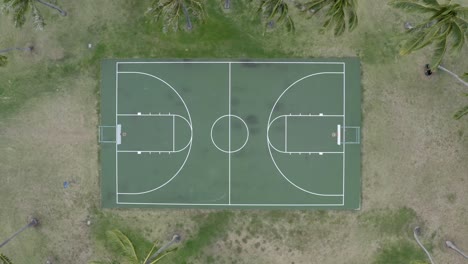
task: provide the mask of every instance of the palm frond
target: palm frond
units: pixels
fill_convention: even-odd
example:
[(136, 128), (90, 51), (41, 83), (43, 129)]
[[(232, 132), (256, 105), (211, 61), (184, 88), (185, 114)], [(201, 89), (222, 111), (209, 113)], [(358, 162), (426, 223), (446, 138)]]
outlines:
[(356, 11), (357, 7), (356, 6), (356, 2), (353, 0), (351, 1), (350, 1), (349, 5), (346, 10), (348, 18), (348, 23), (349, 31), (351, 31), (355, 29), (357, 27), (358, 23), (358, 17)]
[(453, 48), (455, 52), (459, 52), (462, 48), (465, 42), (465, 37), (462, 28), (455, 22), (453, 22), (452, 25), (453, 30), (452, 30), (451, 34), (453, 41)]
[[(429, 28), (420, 28), (414, 29), (407, 33), (412, 34), (412, 32), (414, 36), (407, 41), (403, 46), (400, 51), (400, 54), (405, 55), (409, 54), (410, 53), (423, 48), (433, 43), (440, 33), (440, 29), (438, 25), (435, 25)], [(413, 32), (417, 30), (419, 34), (414, 34)]]
[(122, 256), (128, 261), (132, 263), (136, 263), (138, 262), (138, 258), (134, 247), (133, 244), (127, 236), (123, 234), (120, 230), (115, 229), (106, 232), (107, 236), (108, 239), (111, 244), (122, 252)]
[(437, 27), (433, 27), (425, 31), (425, 36), (423, 40), (418, 44), (412, 48), (412, 51), (415, 51), (423, 48), (433, 43), (435, 39), (437, 39), (441, 33), (441, 29)]
[(154, 264), (156, 263), (168, 255), (172, 253), (177, 250), (178, 250), (178, 248), (174, 248), (166, 251), (157, 258), (149, 263), (150, 264)]
[(31, 8), (32, 10), (33, 24), (36, 30), (43, 30), (45, 23), (42, 16), (39, 11), (36, 7), (37, 6), (32, 5)]
[(431, 5), (426, 4), (422, 4), (411, 0), (394, 0), (396, 1), (391, 1), (389, 4), (394, 7), (412, 12), (427, 13), (433, 13), (438, 11), (439, 9)]
[(22, 27), (24, 24), (26, 20), (26, 19), (25, 15), (28, 10), (30, 7), (30, 3), (26, 1), (18, 1), (12, 5), (13, 11), (12, 9), (13, 16), (13, 20), (16, 27)]
[(344, 11), (341, 7), (340, 9), (333, 13), (332, 20), (333, 21), (335, 26), (334, 31), (334, 35), (337, 36), (342, 35), (346, 28), (345, 16)]
[(346, 30), (351, 31), (355, 29), (358, 23), (358, 19), (356, 11), (357, 7), (357, 2), (354, 0), (314, 0), (305, 3), (299, 6), (302, 9), (299, 11), (310, 13), (313, 15), (317, 13), (322, 9), (326, 9), (325, 16), (326, 18), (320, 30), (321, 33), (325, 32), (326, 29), (334, 28), (334, 35), (338, 36), (344, 33)]
[(437, 69), (437, 68), (440, 64), (446, 52), (447, 48), (447, 38), (445, 37), (441, 37), (437, 43), (436, 41), (436, 47), (434, 51), (433, 57), (430, 68), (433, 69)]
[(0, 263), (3, 264), (13, 264), (13, 263), (9, 258), (4, 255), (0, 253)]
[(421, 1), (428, 5), (430, 5), (436, 7), (440, 6), (440, 5), (437, 0), (423, 0)]
[(6, 65), (8, 60), (6, 56), (0, 55), (0, 67), (1, 67)]
[(285, 23), (286, 27), (288, 32), (295, 32), (295, 26), (294, 22), (290, 16), (287, 16)]
[(305, 12), (306, 11), (310, 12), (313, 14), (317, 13), (318, 12), (323, 8), (328, 5), (329, 5), (329, 0), (312, 0), (314, 1), (307, 2), (302, 5), (303, 9), (301, 11)]
[(154, 242), (152, 247), (150, 251), (148, 253), (143, 262), (143, 263), (147, 263), (147, 262), (154, 252), (156, 250), (157, 242)]
[(274, 21), (279, 24), (284, 24), (288, 31), (294, 32), (295, 29), (294, 22), (289, 14), (289, 5), (282, 0), (262, 0), (256, 12), (261, 15), (263, 20), (265, 20), (264, 24), (265, 32), (268, 27), (272, 21)]
[(149, 9), (145, 13), (146, 16), (150, 17), (151, 21), (157, 22), (162, 21), (164, 31), (169, 28), (173, 30), (173, 31), (177, 31), (181, 29), (181, 21), (184, 20), (186, 21), (187, 29), (191, 30), (192, 22), (192, 18), (196, 18), (200, 22), (204, 22), (206, 17), (206, 13), (202, 2), (195, 0), (155, 0), (151, 2)]
[(458, 120), (462, 118), (463, 116), (468, 115), (468, 105), (466, 105), (466, 106), (462, 108), (455, 113), (453, 117), (456, 120)]

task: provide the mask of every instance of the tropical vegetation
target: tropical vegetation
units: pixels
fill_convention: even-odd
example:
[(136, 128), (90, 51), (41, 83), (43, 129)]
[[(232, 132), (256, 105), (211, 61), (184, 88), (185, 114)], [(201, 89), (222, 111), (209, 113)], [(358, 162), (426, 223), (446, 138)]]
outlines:
[(313, 0), (308, 2), (296, 4), (300, 10), (302, 12), (312, 16), (324, 10), (326, 19), (322, 26), (321, 33), (329, 29), (334, 28), (334, 35), (337, 36), (342, 35), (347, 28), (349, 32), (350, 31), (354, 30), (358, 24), (357, 9), (357, 4), (356, 0)]
[(0, 55), (0, 67), (3, 66), (4, 66), (8, 63), (6, 62), (8, 61), (6, 56)]
[(148, 15), (152, 21), (157, 22), (162, 22), (163, 26), (163, 31), (166, 32), (171, 30), (173, 31), (177, 31), (181, 29), (181, 22), (185, 21), (185, 27), (188, 31), (192, 30), (193, 26), (192, 19), (197, 19), (200, 23), (204, 21), (206, 16), (203, 4), (199, 1), (195, 0), (154, 0), (151, 4), (146, 13), (147, 17)]
[(14, 26), (21, 27), (25, 24), (26, 20), (26, 16), (29, 11), (31, 12), (32, 21), (34, 26), (37, 30), (43, 30), (45, 24), (44, 19), (39, 10), (36, 4), (39, 3), (59, 11), (62, 16), (66, 16), (68, 12), (66, 12), (57, 6), (41, 0), (0, 0), (0, 1), (4, 1), (0, 5), (0, 10), (4, 13), (13, 15)]
[[(462, 118), (463, 116), (468, 115), (468, 104), (462, 108), (455, 113), (453, 117), (457, 120)], [(463, 78), (468, 81), (468, 72), (466, 73), (464, 73)], [(464, 96), (468, 97), (468, 93), (465, 93)]]
[(275, 27), (275, 24), (284, 24), (289, 32), (295, 32), (295, 27), (294, 22), (289, 14), (289, 9), (288, 5), (285, 1), (281, 0), (261, 0), (257, 13), (261, 15), (262, 20), (264, 20), (264, 33), (269, 28)]
[(115, 259), (108, 261), (94, 261), (89, 264), (110, 264), (115, 263), (119, 260), (123, 260), (126, 264), (154, 264), (158, 262), (166, 256), (177, 249), (177, 248), (170, 249), (163, 252), (157, 248), (157, 242), (154, 243), (148, 253), (143, 256), (141, 256), (137, 253), (141, 251), (135, 249), (133, 242), (123, 233), (117, 229), (106, 231), (107, 238), (110, 245), (112, 247), (118, 252), (120, 252), (120, 256), (115, 256)]
[(13, 264), (13, 263), (9, 258), (4, 255), (0, 253), (0, 264)]
[(460, 51), (464, 45), (468, 32), (468, 7), (461, 6), (460, 4), (453, 3), (449, 0), (447, 3), (441, 4), (436, 0), (395, 0), (389, 3), (394, 7), (420, 14), (429, 15), (422, 22), (410, 28), (407, 32), (408, 38), (400, 49), (400, 55), (406, 55), (423, 48), (432, 44), (435, 46), (430, 67), (432, 70), (436, 70), (441, 63), (449, 48), (456, 52)]

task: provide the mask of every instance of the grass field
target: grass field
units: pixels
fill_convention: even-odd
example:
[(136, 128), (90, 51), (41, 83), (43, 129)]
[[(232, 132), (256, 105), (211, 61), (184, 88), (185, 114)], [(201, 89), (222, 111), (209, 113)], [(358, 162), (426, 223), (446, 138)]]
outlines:
[[(107, 258), (111, 254), (104, 240), (104, 230), (119, 227), (144, 249), (151, 240), (168, 241), (174, 232), (182, 233), (184, 239), (180, 250), (160, 263), (334, 263), (408, 263), (425, 258), (412, 237), (412, 226), (421, 225), (423, 230), (422, 240), (430, 249), (437, 263), (463, 263), (459, 256), (442, 246), (445, 239), (454, 240), (460, 248), (468, 250), (467, 172), (468, 168), (468, 123), (466, 118), (456, 122), (450, 116), (465, 103), (461, 94), (465, 88), (443, 72), (426, 79), (421, 68), (428, 60), (430, 48), (406, 57), (398, 57), (398, 46), (403, 30), (403, 22), (416, 20), (389, 7), (384, 0), (359, 0), (360, 24), (356, 30), (337, 39), (330, 34), (319, 35), (320, 19), (307, 20), (296, 16), (297, 34), (292, 35), (280, 30), (262, 36), (262, 29), (253, 17), (253, 9), (247, 1), (232, 2), (233, 10), (228, 13), (222, 12), (219, 1), (208, 1), (209, 18), (205, 24), (191, 33), (162, 34), (158, 26), (148, 23), (142, 15), (147, 7), (146, 1), (79, 1), (61, 0), (59, 4), (70, 13), (66, 19), (49, 10), (41, 9), (48, 24), (43, 32), (34, 32), (28, 22), (22, 30), (15, 29), (8, 17), (0, 17), (0, 48), (34, 44), (34, 53), (9, 53), (9, 64), (0, 70), (0, 237), (4, 238), (25, 223), (30, 215), (37, 215), (43, 223), (36, 229), (27, 231), (3, 248), (2, 252), (18, 263), (44, 263), (48, 257), (56, 263), (78, 263)], [(100, 210), (97, 136), (100, 61), (105, 58), (280, 58), (337, 57), (358, 55), (361, 59), (363, 96), (362, 107), (362, 210), (357, 212), (313, 211), (275, 211), (147, 210), (140, 209)], [(460, 55), (445, 58), (444, 65), (460, 74), (468, 69), (468, 50), (466, 46)], [(63, 188), (63, 181), (74, 181), (67, 190)], [(87, 48), (88, 43), (94, 44), (92, 49)], [(91, 226), (85, 224), (90, 218)]]

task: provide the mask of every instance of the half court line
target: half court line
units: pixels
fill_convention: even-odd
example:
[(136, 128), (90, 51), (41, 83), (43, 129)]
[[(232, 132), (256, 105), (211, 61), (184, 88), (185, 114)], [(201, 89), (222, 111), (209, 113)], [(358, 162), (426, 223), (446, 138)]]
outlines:
[(228, 147), (229, 163), (228, 167), (229, 173), (228, 171), (229, 183), (229, 197), (228, 195), (229, 204), (231, 204), (231, 63), (229, 63), (228, 66), (229, 73), (228, 76), (228, 115), (229, 120), (228, 131)]

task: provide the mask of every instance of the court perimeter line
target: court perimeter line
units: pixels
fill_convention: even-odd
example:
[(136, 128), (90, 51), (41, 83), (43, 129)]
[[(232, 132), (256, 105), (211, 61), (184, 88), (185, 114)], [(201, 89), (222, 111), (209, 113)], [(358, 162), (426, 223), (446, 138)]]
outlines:
[(344, 154), (344, 152), (325, 152), (327, 151), (319, 152), (301, 152), (295, 151), (297, 152), (291, 151), (286, 151), (288, 152), (282, 151), (278, 151), (274, 146), (270, 144), (274, 150), (275, 149), (277, 152), (285, 154)]
[[(343, 172), (342, 176), (343, 180), (342, 179), (343, 185), (343, 198), (342, 202), (344, 206), (345, 202), (345, 172), (346, 148), (346, 136), (345, 138), (346, 133), (346, 129), (343, 130), (343, 138), (345, 139), (343, 143), (343, 153), (344, 151), (343, 158)], [(343, 127), (345, 128), (346, 124), (346, 117), (345, 119), (346, 113), (346, 107), (345, 103), (346, 99), (346, 77), (345, 73), (346, 71), (345, 64), (343, 64)]]
[(285, 206), (290, 207), (295, 206), (300, 207), (305, 206), (303, 207), (312, 206), (343, 206), (343, 204), (232, 204), (234, 203), (228, 204), (212, 204), (190, 203), (141, 203), (125, 202), (121, 202), (117, 204), (122, 204), (143, 205), (165, 205), (186, 206), (225, 206), (229, 207), (240, 206), (273, 206), (280, 207)]
[[(117, 62), (116, 65), (116, 71), (115, 73), (116, 77), (115, 95), (116, 99), (115, 114), (115, 126), (117, 129), (118, 121), (118, 115), (117, 117), (118, 111), (118, 72), (119, 62)], [(118, 203), (118, 179), (118, 145), (116, 141), (115, 149), (116, 153), (115, 154), (116, 163), (115, 167), (116, 173), (116, 202)]]
[(122, 61), (117, 63), (126, 64), (253, 64), (289, 64), (327, 64), (344, 65), (344, 62), (316, 62), (298, 61), (294, 62), (282, 61), (169, 61), (149, 62), (130, 62)]
[(229, 120), (229, 124), (228, 129), (229, 130), (228, 135), (228, 148), (229, 154), (228, 152), (229, 158), (229, 164), (228, 168), (229, 172), (229, 193), (228, 200), (230, 205), (231, 203), (231, 63), (229, 63), (228, 66), (229, 71), (228, 80), (229, 81), (228, 88), (228, 111), (229, 117), (228, 115)]

